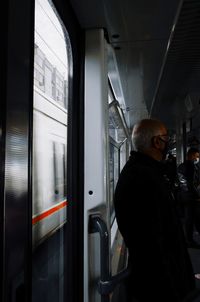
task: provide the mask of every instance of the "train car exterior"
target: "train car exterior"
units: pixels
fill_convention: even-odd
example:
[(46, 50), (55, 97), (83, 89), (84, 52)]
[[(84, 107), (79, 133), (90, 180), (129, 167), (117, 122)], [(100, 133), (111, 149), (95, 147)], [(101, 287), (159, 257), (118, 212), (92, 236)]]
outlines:
[[(33, 121), (34, 128), (33, 131), (33, 216), (32, 220), (33, 228), (33, 245), (35, 245), (43, 240), (63, 225), (66, 221), (67, 214), (66, 207), (67, 206), (66, 185), (67, 133), (67, 81), (61, 73), (49, 62), (44, 53), (37, 44), (35, 45), (34, 66), (34, 98)], [(43, 35), (38, 28), (36, 35)]]

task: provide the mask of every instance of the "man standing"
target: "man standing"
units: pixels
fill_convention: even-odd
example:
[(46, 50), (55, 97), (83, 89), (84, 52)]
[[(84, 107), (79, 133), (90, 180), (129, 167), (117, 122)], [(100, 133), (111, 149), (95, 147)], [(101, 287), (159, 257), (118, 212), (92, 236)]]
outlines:
[(177, 215), (173, 197), (170, 190), (170, 186), (166, 175), (165, 166), (162, 161), (165, 157), (169, 138), (165, 125), (161, 121), (150, 119), (144, 119), (135, 125), (132, 134), (132, 141), (134, 148), (127, 163), (121, 173), (116, 187), (114, 203), (118, 226), (129, 252), (129, 263), (132, 272), (127, 282), (127, 288), (130, 301), (134, 298), (141, 302), (153, 301), (156, 302), (179, 302), (183, 300), (185, 296), (195, 288), (195, 282), (192, 267), (187, 249), (185, 243), (182, 227)]

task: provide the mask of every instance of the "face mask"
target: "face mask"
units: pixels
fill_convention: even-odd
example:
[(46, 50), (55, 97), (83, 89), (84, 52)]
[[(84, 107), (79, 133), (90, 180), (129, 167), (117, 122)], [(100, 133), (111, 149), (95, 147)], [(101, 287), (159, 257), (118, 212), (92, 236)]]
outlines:
[(169, 143), (167, 142), (165, 142), (165, 146), (163, 150), (162, 151), (163, 158), (161, 159), (165, 160), (166, 158), (166, 156), (169, 150)]
[(194, 160), (194, 164), (198, 164), (199, 162), (199, 158), (197, 158)]

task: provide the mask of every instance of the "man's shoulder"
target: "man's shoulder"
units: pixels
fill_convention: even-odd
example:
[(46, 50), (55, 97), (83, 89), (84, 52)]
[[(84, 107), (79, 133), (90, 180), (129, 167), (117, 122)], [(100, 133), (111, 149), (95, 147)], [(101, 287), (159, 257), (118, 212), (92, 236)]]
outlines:
[(120, 175), (119, 180), (123, 182), (124, 181), (130, 184), (130, 183), (135, 184), (143, 184), (144, 182), (148, 182), (156, 177), (156, 175), (155, 171), (152, 167), (147, 165), (144, 163), (138, 161), (128, 160), (121, 172)]
[(137, 164), (129, 159), (125, 165), (124, 166), (120, 174), (121, 179), (122, 178), (127, 176), (128, 177), (134, 178), (135, 175), (138, 174), (139, 169), (138, 164)]

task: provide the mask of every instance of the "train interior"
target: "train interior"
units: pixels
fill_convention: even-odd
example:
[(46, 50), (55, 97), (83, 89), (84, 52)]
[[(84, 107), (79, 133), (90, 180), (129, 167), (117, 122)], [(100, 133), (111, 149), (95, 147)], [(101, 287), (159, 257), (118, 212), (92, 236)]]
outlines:
[[(200, 147), (200, 2), (196, 0), (108, 0), (22, 0), (21, 7), (13, 0), (8, 0), (5, 11), (6, 21), (1, 28), (2, 43), (2, 87), (1, 91), (2, 109), (0, 113), (1, 137), (0, 147), (1, 173), (0, 192), (1, 196), (0, 217), (0, 228), (2, 235), (0, 242), (1, 256), (0, 272), (3, 280), (0, 292), (2, 302), (65, 302), (118, 302), (124, 299), (122, 282), (127, 275), (127, 250), (117, 226), (113, 202), (113, 196), (119, 174), (129, 157), (131, 149), (131, 132), (134, 125), (139, 119), (152, 117), (162, 121), (167, 125), (171, 139), (170, 152), (175, 156), (177, 166), (183, 162), (189, 147)], [(195, 273), (200, 273), (200, 249), (189, 248), (190, 254)], [(200, 274), (195, 283), (200, 288)], [(196, 232), (196, 240), (200, 242), (200, 235)]]
[[(157, 118), (165, 122), (172, 137), (171, 153), (176, 156), (177, 166), (184, 160), (188, 147), (200, 147), (200, 110), (199, 59), (200, 7), (200, 2), (191, 0), (181, 1), (127, 1), (89, 1), (81, 3), (75, 0), (70, 0), (82, 27), (86, 30), (94, 28), (104, 28), (106, 38), (109, 44), (108, 53), (108, 76), (115, 98), (119, 103), (124, 115), (129, 132), (139, 119), (147, 117)], [(200, 269), (200, 254), (198, 250), (190, 249), (190, 254), (197, 274)], [(200, 241), (197, 233), (197, 240)], [(88, 11), (93, 12), (88, 15)], [(200, 285), (197, 281), (198, 288)]]

